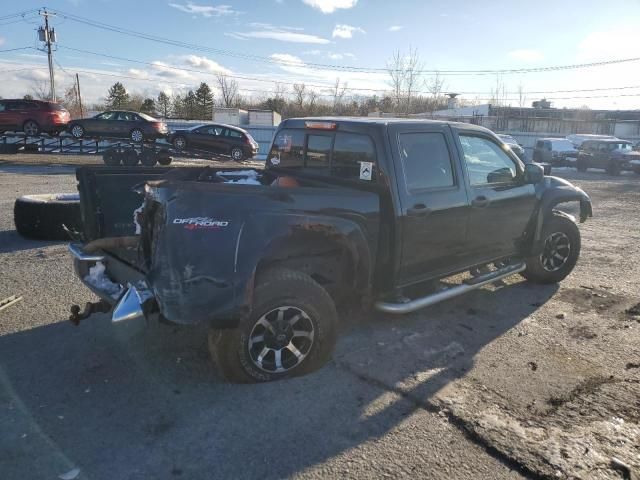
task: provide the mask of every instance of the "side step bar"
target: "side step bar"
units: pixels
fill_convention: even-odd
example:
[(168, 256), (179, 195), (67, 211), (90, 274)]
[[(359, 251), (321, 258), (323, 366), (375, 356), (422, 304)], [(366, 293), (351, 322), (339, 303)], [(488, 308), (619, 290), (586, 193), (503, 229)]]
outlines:
[(506, 266), (492, 272), (465, 280), (463, 283), (429, 295), (406, 302), (397, 303), (387, 302), (376, 302), (375, 306), (377, 310), (388, 313), (399, 314), (409, 313), (457, 296), (523, 271), (526, 267), (525, 263), (518, 263), (512, 265)]

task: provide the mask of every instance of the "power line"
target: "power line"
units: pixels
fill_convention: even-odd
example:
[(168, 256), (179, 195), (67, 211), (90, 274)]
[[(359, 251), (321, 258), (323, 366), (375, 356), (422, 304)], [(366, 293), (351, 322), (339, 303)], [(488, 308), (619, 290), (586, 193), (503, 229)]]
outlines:
[(0, 21), (12, 18), (23, 16), (30, 13), (36, 12), (39, 10), (35, 8), (25, 10), (21, 12), (17, 12), (12, 14), (8, 14), (3, 16), (0, 16)]
[[(221, 55), (279, 65), (318, 69), (368, 73), (387, 73), (390, 68), (380, 67), (361, 67), (315, 63), (309, 63), (289, 62), (281, 60), (274, 60), (273, 58), (233, 51), (213, 48), (135, 31), (96, 21), (86, 18), (66, 13), (59, 10), (54, 10), (62, 17), (81, 23), (98, 28), (151, 41), (202, 52), (214, 53)], [(614, 59), (588, 63), (512, 69), (451, 70), (438, 69), (424, 70), (416, 70), (415, 73), (449, 76), (458, 75), (483, 75), (535, 73), (579, 69), (640, 61), (640, 57), (631, 57), (633, 58)]]
[(25, 50), (29, 50), (34, 48), (30, 46), (26, 46), (28, 47), (21, 47), (9, 49), (4, 49), (0, 50), (0, 53), (6, 53), (16, 51)]

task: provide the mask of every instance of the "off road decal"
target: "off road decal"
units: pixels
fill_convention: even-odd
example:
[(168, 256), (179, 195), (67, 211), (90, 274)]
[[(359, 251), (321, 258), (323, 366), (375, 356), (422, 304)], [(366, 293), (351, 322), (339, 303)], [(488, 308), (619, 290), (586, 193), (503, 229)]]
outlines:
[(230, 222), (218, 220), (210, 217), (194, 217), (192, 218), (175, 218), (172, 223), (175, 225), (183, 225), (185, 229), (189, 230), (210, 229), (219, 229), (227, 227)]

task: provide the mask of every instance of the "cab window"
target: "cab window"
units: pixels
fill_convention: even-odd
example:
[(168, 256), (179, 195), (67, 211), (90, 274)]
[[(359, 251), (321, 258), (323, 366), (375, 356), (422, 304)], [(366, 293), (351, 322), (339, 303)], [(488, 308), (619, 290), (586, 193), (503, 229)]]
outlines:
[(517, 171), (514, 161), (504, 152), (500, 146), (489, 139), (477, 136), (465, 135), (460, 135), (460, 140), (471, 185), (481, 185), (501, 183), (511, 183), (516, 179)]
[(331, 175), (342, 178), (359, 180), (369, 179), (373, 180), (376, 176), (375, 153), (375, 149), (371, 138), (366, 135), (350, 133), (336, 132), (335, 137), (332, 160)]

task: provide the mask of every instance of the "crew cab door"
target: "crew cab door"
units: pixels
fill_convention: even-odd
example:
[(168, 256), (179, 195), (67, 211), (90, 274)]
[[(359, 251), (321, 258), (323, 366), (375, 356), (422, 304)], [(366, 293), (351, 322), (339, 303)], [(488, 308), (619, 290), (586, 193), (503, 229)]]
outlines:
[(451, 271), (464, 264), (467, 222), (469, 206), (467, 195), (451, 129), (446, 125), (430, 125), (426, 124), (408, 125), (397, 124), (389, 127), (390, 140), (396, 175), (400, 206), (399, 219), (400, 228), (401, 256), (398, 272), (398, 285), (407, 285)]
[(534, 185), (523, 183), (523, 167), (521, 162), (504, 150), (497, 140), (490, 135), (482, 132), (468, 132), (460, 131), (457, 137), (461, 155), (467, 172), (467, 182), (471, 204), (468, 227), (468, 251), (474, 264), (516, 254), (518, 250), (518, 242), (522, 237), (534, 210), (536, 202)]

